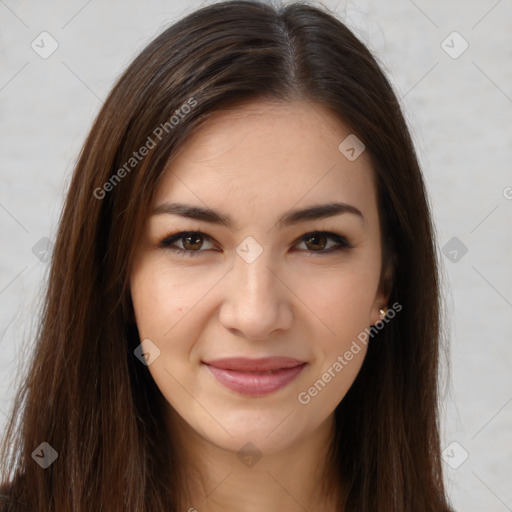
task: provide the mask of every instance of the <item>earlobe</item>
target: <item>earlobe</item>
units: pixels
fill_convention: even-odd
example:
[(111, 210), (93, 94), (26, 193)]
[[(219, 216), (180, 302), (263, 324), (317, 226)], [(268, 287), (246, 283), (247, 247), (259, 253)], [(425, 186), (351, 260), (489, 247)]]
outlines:
[(389, 309), (386, 304), (387, 304), (387, 297), (384, 298), (379, 301), (380, 306), (378, 310), (378, 313), (374, 313), (372, 317), (372, 325), (375, 325), (383, 321), (386, 317)]
[(379, 285), (379, 290), (375, 300), (374, 307), (375, 307), (372, 324), (375, 325), (381, 322), (386, 318), (388, 311), (387, 303), (388, 303), (393, 283), (393, 279), (396, 257), (394, 253), (393, 253), (386, 263), (385, 271), (381, 277)]
[(381, 289), (377, 295), (375, 299), (374, 306), (372, 313), (372, 324), (375, 325), (383, 321), (386, 317), (389, 309), (387, 305), (389, 300), (389, 294), (384, 293)]

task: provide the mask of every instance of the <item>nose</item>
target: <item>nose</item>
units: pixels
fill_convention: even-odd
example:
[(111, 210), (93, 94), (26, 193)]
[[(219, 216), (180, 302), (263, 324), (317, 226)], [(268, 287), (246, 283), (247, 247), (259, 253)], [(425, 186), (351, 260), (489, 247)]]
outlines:
[(249, 263), (242, 258), (237, 256), (232, 269), (225, 284), (225, 293), (220, 311), (220, 321), (222, 325), (236, 335), (253, 341), (260, 340), (268, 340), (274, 332), (289, 329), (293, 320), (292, 298), (293, 294), (286, 285), (281, 275), (270, 267), (271, 263), (264, 252), (254, 261)]

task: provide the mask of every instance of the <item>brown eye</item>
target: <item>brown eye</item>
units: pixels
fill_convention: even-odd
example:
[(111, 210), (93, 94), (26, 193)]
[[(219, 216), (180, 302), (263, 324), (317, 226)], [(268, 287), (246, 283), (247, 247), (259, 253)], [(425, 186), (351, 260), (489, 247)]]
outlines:
[[(196, 256), (208, 250), (217, 250), (208, 235), (199, 231), (189, 231), (175, 234), (166, 238), (159, 243), (160, 247), (184, 256)], [(347, 250), (353, 247), (344, 236), (329, 232), (311, 232), (302, 236), (298, 241), (306, 246), (306, 253), (322, 255), (337, 251)], [(329, 241), (334, 242), (329, 247)], [(204, 247), (205, 243), (212, 245)]]
[(203, 238), (201, 235), (197, 234), (192, 234), (190, 235), (185, 236), (182, 238), (183, 242), (183, 248), (186, 250), (192, 250), (192, 251), (200, 249), (203, 244)]
[[(159, 243), (160, 247), (170, 250), (178, 254), (190, 256), (199, 255), (209, 249), (214, 248), (209, 236), (201, 232), (191, 231), (193, 232), (181, 232), (166, 238)], [(205, 242), (211, 244), (212, 247), (208, 247), (204, 248)]]
[[(344, 236), (329, 232), (312, 232), (304, 235), (300, 238), (300, 242), (306, 246), (306, 251), (313, 254), (318, 253), (318, 255), (327, 254), (336, 251), (349, 249), (353, 247)], [(329, 240), (336, 242), (329, 246)]]
[(313, 234), (304, 240), (308, 249), (315, 251), (319, 250), (323, 250), (327, 244), (328, 237), (322, 234)]

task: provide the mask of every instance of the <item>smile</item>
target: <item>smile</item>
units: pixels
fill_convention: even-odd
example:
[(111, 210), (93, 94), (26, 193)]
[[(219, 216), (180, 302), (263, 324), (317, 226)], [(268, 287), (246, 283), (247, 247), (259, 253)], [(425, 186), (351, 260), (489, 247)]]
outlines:
[(244, 395), (255, 396), (260, 396), (272, 393), (284, 387), (297, 377), (307, 363), (287, 357), (271, 357), (259, 359), (235, 358), (214, 360), (204, 363), (220, 383), (231, 390)]

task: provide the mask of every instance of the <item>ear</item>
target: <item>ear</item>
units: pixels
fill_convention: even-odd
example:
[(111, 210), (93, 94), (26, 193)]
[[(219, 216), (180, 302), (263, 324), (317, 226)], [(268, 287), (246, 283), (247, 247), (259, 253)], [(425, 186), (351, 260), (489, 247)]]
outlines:
[(389, 297), (388, 295), (384, 295), (383, 293), (379, 291), (376, 296), (372, 307), (371, 314), (371, 324), (374, 325), (381, 321), (383, 317), (380, 312), (380, 309), (386, 308), (388, 303)]
[(394, 257), (386, 263), (386, 268), (381, 277), (378, 289), (371, 311), (371, 324), (374, 325), (383, 319), (379, 310), (388, 307), (388, 304), (393, 282), (394, 268)]

